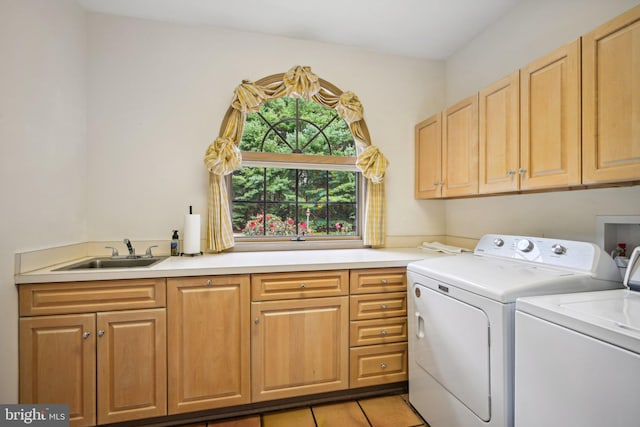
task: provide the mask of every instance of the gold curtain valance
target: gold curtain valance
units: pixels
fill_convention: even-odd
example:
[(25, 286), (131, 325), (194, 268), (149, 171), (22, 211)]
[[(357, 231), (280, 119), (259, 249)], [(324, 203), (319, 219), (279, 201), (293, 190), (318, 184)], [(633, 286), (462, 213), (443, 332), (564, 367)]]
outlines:
[(236, 87), (230, 107), (223, 121), (219, 135), (208, 148), (205, 154), (205, 164), (211, 175), (209, 182), (209, 206), (207, 242), (209, 250), (219, 252), (233, 246), (233, 232), (226, 187), (223, 177), (241, 166), (241, 154), (239, 148), (246, 116), (250, 112), (258, 111), (261, 104), (266, 101), (284, 96), (314, 101), (325, 107), (334, 109), (347, 122), (355, 140), (358, 154), (356, 164), (368, 181), (363, 237), (365, 245), (383, 246), (385, 234), (385, 212), (384, 175), (389, 162), (378, 148), (372, 145), (363, 115), (363, 107), (357, 96), (351, 92), (344, 92), (315, 75), (308, 66), (296, 66), (283, 74), (271, 76), (256, 82), (245, 80)]

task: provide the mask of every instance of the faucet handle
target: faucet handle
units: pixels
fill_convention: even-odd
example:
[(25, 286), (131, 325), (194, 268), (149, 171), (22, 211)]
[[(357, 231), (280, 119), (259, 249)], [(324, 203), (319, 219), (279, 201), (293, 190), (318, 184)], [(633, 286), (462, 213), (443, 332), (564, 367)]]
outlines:
[(155, 248), (159, 246), (157, 245), (153, 245), (149, 247), (148, 247), (145, 254), (145, 257), (153, 257), (152, 250), (152, 248)]
[(110, 246), (105, 246), (105, 248), (113, 250), (112, 251), (111, 257), (115, 257), (119, 256), (119, 254), (117, 248)]

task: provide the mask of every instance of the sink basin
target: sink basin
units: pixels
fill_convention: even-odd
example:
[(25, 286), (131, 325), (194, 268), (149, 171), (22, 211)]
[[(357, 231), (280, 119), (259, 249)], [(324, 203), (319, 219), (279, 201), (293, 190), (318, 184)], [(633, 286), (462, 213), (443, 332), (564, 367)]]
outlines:
[(137, 257), (135, 258), (95, 258), (83, 261), (67, 266), (56, 269), (53, 271), (63, 271), (82, 270), (101, 269), (128, 268), (141, 267), (147, 267), (156, 264), (167, 257)]

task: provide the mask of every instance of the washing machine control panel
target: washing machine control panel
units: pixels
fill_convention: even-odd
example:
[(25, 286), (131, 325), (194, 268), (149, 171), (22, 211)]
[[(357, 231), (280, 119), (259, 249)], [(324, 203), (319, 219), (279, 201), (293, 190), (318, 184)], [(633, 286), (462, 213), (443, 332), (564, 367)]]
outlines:
[(538, 263), (587, 271), (592, 271), (600, 255), (599, 247), (589, 242), (574, 241), (527, 236), (501, 235), (486, 235), (481, 238), (474, 251), (475, 255), (487, 255), (525, 260)]

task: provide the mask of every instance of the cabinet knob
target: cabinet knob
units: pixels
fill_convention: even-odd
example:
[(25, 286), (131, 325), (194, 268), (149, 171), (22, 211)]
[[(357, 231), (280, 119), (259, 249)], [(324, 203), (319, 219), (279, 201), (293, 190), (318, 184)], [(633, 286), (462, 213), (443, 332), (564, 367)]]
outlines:
[(211, 279), (209, 279), (206, 281), (206, 285), (209, 287), (213, 286), (213, 283)]
[(380, 367), (381, 369), (385, 369), (387, 368), (387, 364), (383, 362), (384, 363), (381, 363)]
[(258, 317), (256, 317), (254, 321), (255, 324), (259, 324), (260, 321)]
[(524, 175), (526, 173), (526, 169), (524, 168), (519, 168), (518, 171), (519, 174)]
[(380, 333), (380, 335), (384, 337), (385, 336), (387, 336), (388, 332), (386, 330), (382, 330)]
[(299, 285), (301, 286), (300, 287), (301, 289), (305, 289), (306, 287), (307, 286), (303, 283)]
[(383, 284), (387, 284), (388, 282), (388, 280), (386, 279), (381, 279), (381, 283)]
[(507, 174), (509, 174), (507, 175), (511, 177), (515, 175), (516, 175), (516, 171), (512, 170), (508, 170)]
[(82, 338), (85, 339), (85, 340), (89, 338), (90, 334), (90, 332), (85, 332), (82, 334)]
[(104, 335), (105, 331), (103, 330), (98, 330), (97, 334), (100, 338), (101, 337)]
[(381, 307), (382, 310), (385, 310), (389, 307), (385, 304), (382, 304)]

